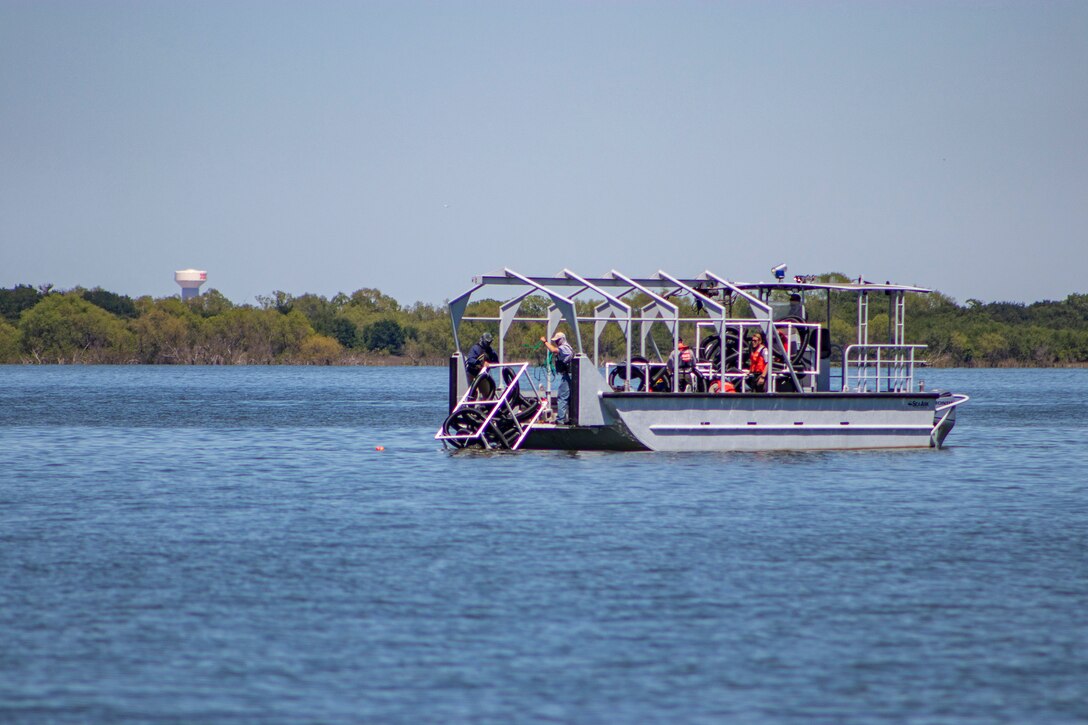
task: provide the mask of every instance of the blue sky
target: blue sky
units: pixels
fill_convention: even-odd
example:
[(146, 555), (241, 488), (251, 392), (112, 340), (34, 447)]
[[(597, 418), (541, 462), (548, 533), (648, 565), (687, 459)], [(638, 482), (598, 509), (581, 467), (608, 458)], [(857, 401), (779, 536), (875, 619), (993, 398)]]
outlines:
[(558, 271), (695, 274), (705, 269), (742, 281), (768, 279), (770, 266), (786, 261), (792, 274), (832, 271), (934, 287), (958, 299), (1036, 301), (1088, 290), (1088, 3), (1078, 2), (281, 2), (0, 0), (0, 287), (18, 283), (97, 286), (134, 296), (175, 294), (174, 269), (208, 269), (208, 284), (238, 303), (275, 290), (325, 294), (374, 286), (404, 302), (439, 302), (467, 289), (471, 276), (508, 266), (533, 275)]

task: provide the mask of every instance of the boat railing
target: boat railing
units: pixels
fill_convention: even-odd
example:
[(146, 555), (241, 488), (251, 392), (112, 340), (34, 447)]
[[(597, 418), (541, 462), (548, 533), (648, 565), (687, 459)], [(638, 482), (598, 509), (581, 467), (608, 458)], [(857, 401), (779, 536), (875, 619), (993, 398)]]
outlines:
[(709, 362), (700, 362), (695, 365), (695, 368), (700, 375), (711, 384), (718, 382), (718, 389), (724, 392), (728, 390), (723, 383), (730, 383), (733, 387), (733, 392), (745, 390), (745, 382), (748, 375), (748, 369), (730, 369), (723, 372), (719, 369)]
[(847, 392), (914, 392), (914, 369), (918, 363), (915, 352), (928, 346), (919, 344), (906, 345), (888, 344), (857, 344), (846, 347), (843, 352), (842, 373), (842, 391)]
[[(820, 370), (820, 351), (824, 330), (819, 323), (801, 322), (792, 320), (777, 320), (772, 323), (778, 340), (766, 339), (772, 347), (776, 375), (789, 375), (790, 368), (807, 389), (814, 389)], [(767, 325), (764, 321), (748, 319), (726, 319), (723, 326), (737, 335), (739, 347), (736, 361), (739, 365), (723, 370), (699, 367), (701, 372), (711, 372), (714, 378), (740, 382), (734, 386), (740, 391), (748, 373), (745, 340), (753, 331), (763, 332)], [(703, 341), (702, 329), (707, 329), (715, 336), (717, 323), (702, 321), (697, 326), (696, 348), (701, 350)]]
[[(623, 385), (613, 385), (613, 390), (628, 392), (662, 391), (660, 375), (672, 383), (668, 390), (679, 391), (685, 387), (695, 391), (696, 386), (681, 386), (681, 379), (673, 380), (674, 373), (679, 372), (681, 378), (686, 374), (694, 373), (703, 380), (708, 388), (717, 382), (719, 389), (728, 389), (723, 383), (730, 382), (736, 391), (747, 391), (748, 357), (745, 353), (745, 338), (753, 331), (763, 331), (767, 323), (749, 319), (730, 319), (725, 321), (724, 328), (735, 337), (737, 348), (729, 356), (729, 364), (717, 364), (701, 359), (690, 368), (674, 368), (675, 362), (672, 357), (655, 361), (631, 360), (629, 374), (627, 362), (605, 362), (604, 367), (605, 379), (611, 382), (623, 379)], [(772, 340), (775, 374), (780, 379), (789, 378), (791, 369), (805, 388), (814, 389), (819, 373), (821, 340), (824, 331), (819, 324), (790, 321), (773, 322), (776, 339)], [(701, 321), (697, 324), (695, 349), (701, 353), (708, 336), (702, 334), (707, 327), (715, 337), (718, 324)], [(632, 387), (632, 381), (638, 381), (637, 387)], [(724, 355), (719, 346), (718, 355)], [(617, 368), (624, 370), (621, 376)], [(797, 349), (803, 343), (804, 349)]]
[(798, 322), (791, 320), (781, 320), (774, 323), (779, 340), (775, 347), (775, 354), (779, 359), (783, 350), (799, 380), (803, 380), (806, 388), (814, 389), (819, 374), (821, 342), (825, 330), (817, 323)]
[[(611, 384), (615, 381), (614, 377), (619, 375), (618, 371), (623, 370), (623, 385), (613, 387), (614, 392), (646, 392), (650, 391), (665, 392), (661, 387), (662, 382), (669, 382), (668, 391), (678, 390), (682, 387), (673, 378), (674, 369), (670, 361), (651, 362), (647, 361), (632, 361), (629, 366), (631, 374), (627, 374), (628, 362), (606, 362), (603, 370), (605, 379)], [(696, 374), (707, 380), (720, 377), (721, 373), (713, 369), (712, 363), (698, 362), (690, 366), (680, 366), (679, 371), (680, 376)], [(632, 380), (639, 381), (637, 387), (632, 386)], [(732, 372), (725, 377), (732, 377)]]

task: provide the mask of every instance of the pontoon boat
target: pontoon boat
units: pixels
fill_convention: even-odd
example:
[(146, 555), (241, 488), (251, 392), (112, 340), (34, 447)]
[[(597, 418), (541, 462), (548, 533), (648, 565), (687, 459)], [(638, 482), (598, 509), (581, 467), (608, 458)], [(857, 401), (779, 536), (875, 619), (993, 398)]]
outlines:
[[(456, 350), (449, 361), (449, 415), (435, 436), (452, 448), (593, 450), (719, 451), (902, 448), (941, 448), (955, 421), (957, 409), (969, 396), (926, 388), (915, 376), (923, 346), (905, 341), (905, 296), (931, 291), (910, 285), (815, 281), (811, 276), (786, 279), (783, 264), (771, 282), (735, 283), (708, 271), (683, 279), (661, 271), (649, 277), (629, 277), (615, 270), (602, 277), (583, 277), (567, 269), (554, 276), (526, 276), (510, 269), (476, 278), (472, 288), (449, 303)], [(562, 326), (575, 352), (571, 373), (571, 425), (555, 424), (555, 379), (534, 377), (534, 362), (508, 359), (505, 339), (518, 324), (537, 325), (549, 337)], [(499, 362), (471, 381), (466, 371), (462, 327), (468, 321), (496, 332)], [(842, 348), (831, 344), (832, 297), (851, 296), (856, 303), (856, 340)], [(768, 342), (769, 371), (763, 391), (754, 390), (745, 340), (757, 329)], [(694, 336), (695, 364), (659, 352), (663, 325), (674, 350), (683, 332)], [(888, 304), (888, 342), (870, 341), (870, 303), (886, 299)], [(624, 359), (607, 361), (601, 357), (602, 337), (610, 325), (617, 326), (623, 335)], [(501, 298), (497, 316), (465, 316), (470, 302), (485, 295)], [(532, 296), (546, 301), (547, 316), (518, 315), (523, 303)], [(808, 309), (818, 310), (819, 322), (808, 320)], [(826, 315), (818, 308), (826, 300)]]

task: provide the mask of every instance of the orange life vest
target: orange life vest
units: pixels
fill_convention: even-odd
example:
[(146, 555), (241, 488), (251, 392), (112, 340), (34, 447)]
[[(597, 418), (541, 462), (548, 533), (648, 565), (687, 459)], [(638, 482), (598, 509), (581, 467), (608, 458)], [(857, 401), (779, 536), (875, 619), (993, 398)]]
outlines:
[(711, 385), (708, 392), (715, 393), (732, 393), (736, 392), (736, 389), (732, 382), (721, 380), (715, 380)]
[(790, 352), (790, 341), (785, 328), (779, 327), (777, 330), (779, 338), (788, 356)]
[(751, 352), (749, 367), (752, 374), (763, 374), (766, 370), (766, 362), (763, 357), (762, 353), (766, 349), (764, 345)]

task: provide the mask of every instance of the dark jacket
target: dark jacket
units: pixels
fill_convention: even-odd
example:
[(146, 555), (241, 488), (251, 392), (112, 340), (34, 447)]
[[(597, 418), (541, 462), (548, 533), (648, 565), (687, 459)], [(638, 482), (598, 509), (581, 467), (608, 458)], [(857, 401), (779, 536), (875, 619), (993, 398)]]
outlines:
[(470, 376), (474, 377), (478, 375), (482, 367), (484, 362), (498, 363), (498, 355), (489, 344), (486, 346), (477, 341), (470, 350), (465, 360), (466, 369)]

